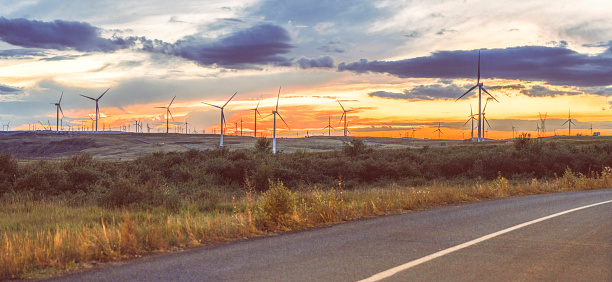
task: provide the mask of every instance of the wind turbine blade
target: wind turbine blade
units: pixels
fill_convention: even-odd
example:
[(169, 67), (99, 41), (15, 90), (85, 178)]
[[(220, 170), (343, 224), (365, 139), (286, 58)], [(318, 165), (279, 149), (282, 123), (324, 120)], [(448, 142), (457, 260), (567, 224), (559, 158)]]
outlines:
[(562, 125), (562, 126), (566, 124), (566, 123), (570, 121), (571, 120), (566, 120)]
[(480, 88), (486, 93), (494, 100), (499, 103), (499, 101), (492, 95), (483, 87)]
[(162, 108), (166, 109), (168, 107), (153, 107), (156, 108)]
[(279, 98), (280, 98), (281, 87), (279, 87), (279, 91), (278, 93), (276, 107), (276, 111), (278, 111)]
[(91, 97), (80, 94), (79, 95), (92, 100), (96, 101), (96, 99)]
[(477, 85), (475, 85), (462, 95), (455, 100), (456, 101), (460, 99), (470, 92), (471, 91), (477, 87), (479, 86)]
[(483, 114), (486, 110), (486, 108), (488, 104), (488, 98), (486, 101), (483, 109), (482, 112)]
[(257, 112), (258, 107), (260, 104), (262, 96), (260, 96), (260, 100), (259, 98), (258, 103), (255, 109)]
[(168, 108), (169, 108), (175, 99), (176, 97), (176, 95), (175, 95), (168, 106)]
[(261, 119), (264, 119), (272, 115), (273, 115), (273, 113), (268, 115), (267, 115)]
[(58, 107), (62, 115), (63, 118), (64, 116), (64, 115), (61, 107), (58, 103)]
[(472, 105), (470, 103), (470, 112), (471, 112), (470, 116), (473, 117), (474, 113), (473, 115)]
[(174, 119), (170, 110), (169, 109), (167, 110), (169, 114), (173, 121), (174, 121)]
[(487, 117), (483, 117), (485, 121), (489, 127), (490, 130), (491, 128), (491, 127), (488, 121), (489, 120), (485, 118)]
[(281, 120), (282, 120), (289, 130), (291, 130), (288, 125), (284, 120), (280, 114), (280, 113), (277, 112), (278, 115)]
[(262, 115), (260, 113), (257, 109), (257, 107), (255, 110), (258, 115), (259, 113), (260, 118), (263, 119)]
[(478, 76), (477, 83), (479, 83), (480, 77), (480, 51), (479, 49), (478, 60)]
[(570, 120), (570, 123), (574, 125), (576, 124), (574, 122)]
[(337, 101), (340, 105), (343, 110), (344, 111), (345, 111), (344, 107), (342, 105), (337, 98)]
[(204, 104), (215, 107), (221, 109), (223, 108), (215, 105), (213, 105), (208, 103), (202, 102)]
[(59, 104), (60, 104), (63, 96), (63, 91), (60, 97), (60, 99), (58, 103)]
[(102, 98), (102, 96), (103, 96), (111, 89), (109, 88), (101, 94), (98, 99), (95, 100), (98, 100)]
[(236, 93), (232, 95), (232, 97), (222, 106), (224, 107), (232, 100), (237, 93), (236, 91)]
[(343, 120), (346, 115), (346, 111), (345, 113), (344, 111), (341, 117), (340, 122)]
[(463, 126), (464, 126), (473, 119), (471, 118), (469, 119), (465, 122)]

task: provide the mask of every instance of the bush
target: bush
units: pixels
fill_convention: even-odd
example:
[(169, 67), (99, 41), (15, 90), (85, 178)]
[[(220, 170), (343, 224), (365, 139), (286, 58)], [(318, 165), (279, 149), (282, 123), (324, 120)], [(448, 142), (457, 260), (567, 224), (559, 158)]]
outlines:
[(260, 137), (259, 139), (258, 137), (254, 146), (255, 153), (270, 154), (272, 153), (272, 140), (268, 138), (264, 137)]
[(372, 151), (362, 139), (358, 138), (353, 138), (352, 140), (343, 144), (343, 152), (350, 156), (357, 156), (359, 155), (368, 153)]
[(275, 183), (270, 180), (270, 189), (263, 194), (263, 200), (261, 205), (261, 209), (265, 217), (269, 219), (273, 222), (278, 224), (282, 224), (286, 222), (285, 219), (287, 214), (288, 214), (292, 211), (294, 207), (294, 203), (293, 194), (282, 182), (278, 181)]

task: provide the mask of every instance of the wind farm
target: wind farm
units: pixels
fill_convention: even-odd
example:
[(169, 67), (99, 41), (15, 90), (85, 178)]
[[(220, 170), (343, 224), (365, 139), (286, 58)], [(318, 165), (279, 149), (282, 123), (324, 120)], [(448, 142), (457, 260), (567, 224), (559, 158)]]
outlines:
[[(153, 5), (136, 5), (114, 0), (98, 2), (58, 0), (52, 1), (2, 1), (0, 17), (0, 280), (95, 280), (94, 275), (120, 281), (143, 277), (153, 280), (216, 280), (239, 281), (254, 277), (262, 280), (295, 279), (368, 281), (386, 277), (396, 280), (443, 280), (497, 277), (501, 280), (611, 280), (612, 270), (596, 260), (610, 253), (606, 221), (600, 221), (612, 202), (612, 36), (611, 3), (604, 1), (436, 1), (300, 1), (257, 0), (157, 2)], [(389, 223), (391, 213), (402, 219), (418, 218), (413, 238), (389, 245), (384, 242), (398, 227)], [(356, 257), (367, 260), (347, 265), (340, 275), (327, 261), (354, 262)], [(565, 250), (561, 265), (557, 256), (539, 260), (550, 250)], [(257, 262), (236, 255), (235, 248), (259, 245), (244, 254)], [(502, 248), (508, 237), (521, 244), (518, 248)], [(476, 266), (477, 273), (462, 271), (461, 264)], [(326, 253), (338, 246), (344, 251)], [(429, 279), (420, 272), (438, 275)], [(532, 247), (546, 241), (546, 248)], [(561, 220), (569, 224), (546, 224)], [(476, 242), (481, 248), (465, 247)]]

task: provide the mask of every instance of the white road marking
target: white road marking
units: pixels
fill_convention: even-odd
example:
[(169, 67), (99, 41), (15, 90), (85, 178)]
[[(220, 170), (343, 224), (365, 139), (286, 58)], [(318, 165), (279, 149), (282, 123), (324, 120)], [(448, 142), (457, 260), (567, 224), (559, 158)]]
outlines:
[(360, 280), (360, 282), (369, 282), (378, 281), (387, 278), (405, 270), (434, 259), (473, 245), (495, 237), (521, 228), (527, 226), (546, 220), (566, 214), (588, 208), (609, 203), (612, 203), (612, 200), (610, 200), (572, 209), (557, 213), (524, 223), (493, 233), (481, 237), (459, 245), (446, 249), (407, 263), (376, 274), (366, 279)]

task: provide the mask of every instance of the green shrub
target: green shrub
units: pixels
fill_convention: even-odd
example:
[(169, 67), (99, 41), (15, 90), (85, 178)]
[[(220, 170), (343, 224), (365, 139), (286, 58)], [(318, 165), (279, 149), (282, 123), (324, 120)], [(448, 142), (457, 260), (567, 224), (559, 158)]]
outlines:
[(254, 149), (256, 153), (267, 154), (271, 154), (272, 152), (272, 140), (268, 138), (264, 137), (259, 137), (261, 138), (257, 138), (256, 143), (255, 141)]
[(352, 156), (357, 156), (359, 155), (368, 153), (372, 151), (362, 139), (358, 138), (353, 138), (352, 140), (343, 144), (343, 150), (347, 155)]
[(294, 206), (294, 199), (293, 194), (283, 183), (279, 181), (275, 182), (270, 181), (270, 189), (264, 193), (261, 205), (261, 209), (265, 217), (270, 219), (275, 223), (283, 224), (287, 215), (293, 210)]

